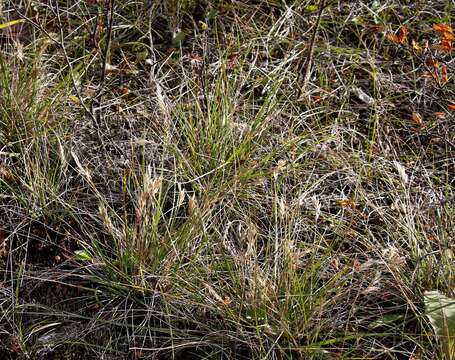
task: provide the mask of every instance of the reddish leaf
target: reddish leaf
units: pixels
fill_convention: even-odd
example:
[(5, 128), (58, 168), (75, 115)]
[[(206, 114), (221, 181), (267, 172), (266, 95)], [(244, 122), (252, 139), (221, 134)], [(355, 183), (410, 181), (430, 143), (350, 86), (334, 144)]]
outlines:
[(128, 95), (130, 91), (129, 88), (122, 86), (124, 87), (121, 87), (117, 90), (119, 91), (121, 95)]
[(441, 40), (441, 44), (440, 45), (442, 49), (443, 50), (447, 52), (451, 52), (453, 48), (453, 45), (452, 40), (451, 40), (447, 38), (443, 37)]
[(228, 57), (228, 60), (227, 69), (232, 71), (233, 70), (234, 70), (237, 64), (239, 55), (239, 52), (233, 52), (235, 53), (231, 53)]
[(312, 100), (316, 103), (320, 102), (322, 99), (320, 95), (313, 95), (312, 98)]
[(231, 304), (232, 301), (229, 296), (225, 296), (222, 301), (223, 305), (227, 306)]
[(415, 112), (413, 112), (412, 115), (412, 121), (417, 125), (420, 127), (424, 127), (425, 126), (421, 115), (419, 113)]
[(447, 52), (451, 52), (453, 48), (453, 45), (454, 37), (452, 28), (449, 25), (445, 24), (433, 24), (433, 29), (441, 35), (441, 41), (439, 47), (440, 49), (445, 51)]
[(407, 28), (405, 27), (400, 27), (398, 36), (397, 37), (400, 44), (403, 44), (406, 40), (407, 36), (409, 32)]
[(435, 59), (433, 57), (429, 57), (426, 61), (426, 65), (435, 69), (439, 68), (439, 62)]
[(435, 112), (434, 115), (436, 118), (441, 120), (445, 119), (445, 113), (443, 112)]
[(452, 27), (446, 24), (438, 23), (440, 24), (433, 24), (432, 28), (437, 32), (444, 33), (453, 33)]
[(357, 206), (357, 205), (353, 199), (340, 199), (336, 201), (337, 205), (342, 207), (345, 208), (355, 209)]
[(403, 26), (399, 28), (398, 35), (397, 35), (390, 33), (386, 35), (386, 38), (391, 41), (397, 44), (402, 44), (406, 41), (408, 33), (409, 33), (408, 29), (405, 27)]
[(441, 74), (440, 78), (441, 80), (441, 84), (444, 84), (448, 82), (448, 74), (447, 67), (444, 63), (441, 67)]
[(398, 37), (394, 34), (390, 33), (386, 35), (386, 38), (390, 41), (397, 44), (399, 43)]

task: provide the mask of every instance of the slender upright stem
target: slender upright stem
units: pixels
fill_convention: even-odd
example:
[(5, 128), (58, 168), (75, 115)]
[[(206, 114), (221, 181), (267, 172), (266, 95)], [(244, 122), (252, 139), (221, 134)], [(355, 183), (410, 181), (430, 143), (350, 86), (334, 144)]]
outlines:
[(300, 98), (301, 94), (305, 91), (305, 89), (310, 77), (312, 64), (313, 60), (315, 41), (316, 37), (320, 24), (323, 11), (325, 8), (325, 0), (320, 0), (318, 15), (316, 23), (314, 26), (314, 28), (310, 42), (308, 53), (306, 57), (304, 62), (301, 62), (298, 70), (297, 87), (302, 79), (303, 81), (302, 86), (298, 87), (297, 94), (297, 98)]

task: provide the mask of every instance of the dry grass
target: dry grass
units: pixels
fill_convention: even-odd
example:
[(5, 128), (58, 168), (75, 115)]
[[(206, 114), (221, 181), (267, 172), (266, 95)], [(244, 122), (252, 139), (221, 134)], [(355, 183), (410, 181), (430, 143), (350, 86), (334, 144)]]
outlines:
[[(424, 312), (423, 291), (435, 289), (454, 297), (454, 112), (448, 108), (455, 101), (453, 53), (438, 49), (440, 35), (431, 28), (434, 23), (450, 23), (455, 6), (447, 2), (363, 1), (163, 1), (27, 1), (6, 1), (0, 9), (0, 25), (17, 18), (24, 22), (0, 30), (0, 355), (6, 359), (172, 359), (434, 359), (443, 357)], [(399, 27), (410, 30), (402, 42)]]

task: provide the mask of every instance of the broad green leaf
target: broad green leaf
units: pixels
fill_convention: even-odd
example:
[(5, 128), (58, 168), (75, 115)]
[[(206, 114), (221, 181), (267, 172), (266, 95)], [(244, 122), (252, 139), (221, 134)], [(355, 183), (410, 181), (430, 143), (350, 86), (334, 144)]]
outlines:
[(401, 314), (388, 314), (382, 316), (368, 325), (369, 329), (373, 329), (386, 326), (391, 326), (395, 325), (398, 321), (402, 321), (405, 317)]
[(174, 34), (172, 40), (172, 44), (173, 46), (177, 46), (181, 44), (181, 42), (183, 42), (186, 37), (186, 34), (183, 32), (181, 31)]
[(84, 250), (76, 250), (75, 253), (75, 260), (84, 261), (88, 261), (92, 260), (92, 256), (86, 251)]
[(455, 300), (446, 296), (438, 291), (428, 291), (424, 293), (425, 310), (426, 314), (441, 344), (442, 348), (447, 360), (451, 360), (455, 359)]

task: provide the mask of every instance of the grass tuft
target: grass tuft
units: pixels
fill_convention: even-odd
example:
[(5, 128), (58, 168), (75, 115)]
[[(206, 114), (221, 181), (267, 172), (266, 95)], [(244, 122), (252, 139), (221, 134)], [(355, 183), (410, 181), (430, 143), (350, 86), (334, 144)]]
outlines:
[[(449, 312), (454, 293), (454, 98), (451, 16), (455, 6), (443, 1), (424, 2), (260, 1), (71, 1), (4, 1), (0, 6), (0, 359), (362, 359), (451, 359), (447, 327), (436, 324), (433, 316)], [(437, 294), (443, 308), (429, 306), (429, 294)]]

